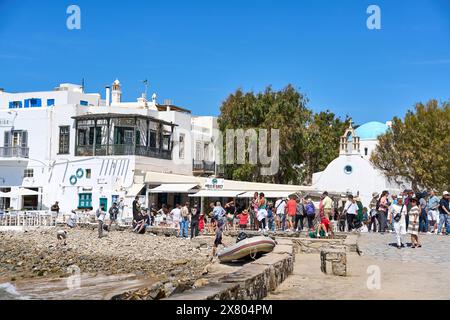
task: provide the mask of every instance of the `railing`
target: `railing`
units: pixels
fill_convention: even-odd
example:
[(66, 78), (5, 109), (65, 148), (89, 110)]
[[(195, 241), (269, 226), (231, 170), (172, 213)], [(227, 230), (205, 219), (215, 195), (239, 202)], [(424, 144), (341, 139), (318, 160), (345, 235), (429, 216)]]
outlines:
[(195, 172), (207, 173), (211, 173), (211, 174), (216, 172), (216, 163), (212, 161), (203, 161), (193, 160), (192, 163), (192, 170)]
[(126, 155), (132, 155), (172, 160), (172, 154), (171, 150), (166, 150), (162, 149), (143, 146), (123, 145), (96, 145), (94, 153), (94, 146), (76, 146), (76, 156), (102, 156), (113, 155), (117, 156)]
[(0, 157), (9, 158), (29, 158), (29, 148), (27, 147), (0, 147)]
[(0, 226), (7, 227), (39, 227), (43, 226), (52, 227), (56, 226), (57, 215), (48, 211), (12, 211), (10, 212), (0, 213)]

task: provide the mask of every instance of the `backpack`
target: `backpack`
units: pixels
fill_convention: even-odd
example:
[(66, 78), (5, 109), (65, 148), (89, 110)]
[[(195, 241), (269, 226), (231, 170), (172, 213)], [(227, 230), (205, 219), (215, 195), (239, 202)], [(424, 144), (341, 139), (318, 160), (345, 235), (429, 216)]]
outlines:
[(308, 216), (312, 216), (315, 215), (315, 209), (314, 205), (310, 204), (308, 204), (305, 209), (306, 209), (306, 212)]
[(380, 206), (380, 202), (381, 198), (377, 200), (376, 206), (376, 210), (378, 213)]
[(97, 209), (96, 213), (96, 217), (99, 218), (101, 214), (101, 210), (99, 209)]
[(240, 232), (237, 237), (236, 243), (238, 243), (248, 238), (247, 234), (244, 232)]

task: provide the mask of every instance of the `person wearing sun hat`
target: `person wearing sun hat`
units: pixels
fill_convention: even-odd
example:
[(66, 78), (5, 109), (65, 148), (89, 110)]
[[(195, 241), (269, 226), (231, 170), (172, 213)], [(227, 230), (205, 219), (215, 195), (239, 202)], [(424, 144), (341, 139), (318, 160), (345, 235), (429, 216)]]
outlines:
[(446, 235), (450, 234), (450, 214), (449, 201), (450, 195), (448, 191), (445, 191), (441, 200), (440, 199), (439, 207), (440, 219), (439, 223), (438, 232), (439, 234), (441, 231), (444, 236), (444, 232), (442, 232), (442, 227), (445, 223), (446, 231)]

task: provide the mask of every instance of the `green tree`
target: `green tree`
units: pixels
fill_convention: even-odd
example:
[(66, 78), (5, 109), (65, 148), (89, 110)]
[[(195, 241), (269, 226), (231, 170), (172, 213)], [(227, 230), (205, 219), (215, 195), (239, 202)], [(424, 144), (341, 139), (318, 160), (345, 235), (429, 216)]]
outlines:
[(371, 158), (372, 163), (389, 178), (396, 181), (405, 180), (411, 183), (414, 189), (423, 188), (434, 188), (440, 190), (448, 189), (450, 185), (450, 159), (449, 155), (450, 133), (450, 102), (445, 102), (440, 106), (437, 100), (430, 100), (427, 104), (417, 103), (414, 111), (409, 110), (404, 119), (394, 118), (391, 129), (379, 138), (379, 144)]
[(295, 89), (291, 84), (277, 92), (268, 87), (265, 91), (256, 94), (252, 92), (244, 93), (240, 88), (226, 99), (221, 106), (221, 113), (218, 121), (220, 130), (224, 133), (228, 129), (269, 129), (280, 129), (280, 167), (277, 174), (270, 176), (260, 176), (258, 165), (226, 165), (225, 170), (225, 177), (238, 180), (280, 183), (299, 183), (299, 176), (293, 164), (303, 163), (304, 159), (303, 145), (306, 125), (311, 115), (311, 111), (306, 108), (307, 98)]
[(325, 170), (329, 163), (339, 156), (339, 146), (340, 138), (349, 124), (349, 119), (347, 116), (344, 122), (333, 113), (328, 110), (313, 115), (306, 130), (305, 141), (305, 162), (301, 172), (302, 180), (307, 184), (311, 184), (313, 173)]

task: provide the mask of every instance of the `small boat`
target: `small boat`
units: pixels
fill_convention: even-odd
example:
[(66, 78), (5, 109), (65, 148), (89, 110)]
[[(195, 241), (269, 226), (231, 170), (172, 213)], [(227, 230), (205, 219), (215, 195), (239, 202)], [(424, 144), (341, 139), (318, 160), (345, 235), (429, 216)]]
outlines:
[(259, 254), (272, 252), (277, 242), (271, 238), (263, 236), (259, 236), (257, 237), (247, 238), (235, 244), (225, 248), (218, 252), (218, 257), (221, 262), (229, 262), (242, 259), (248, 257), (254, 258)]

